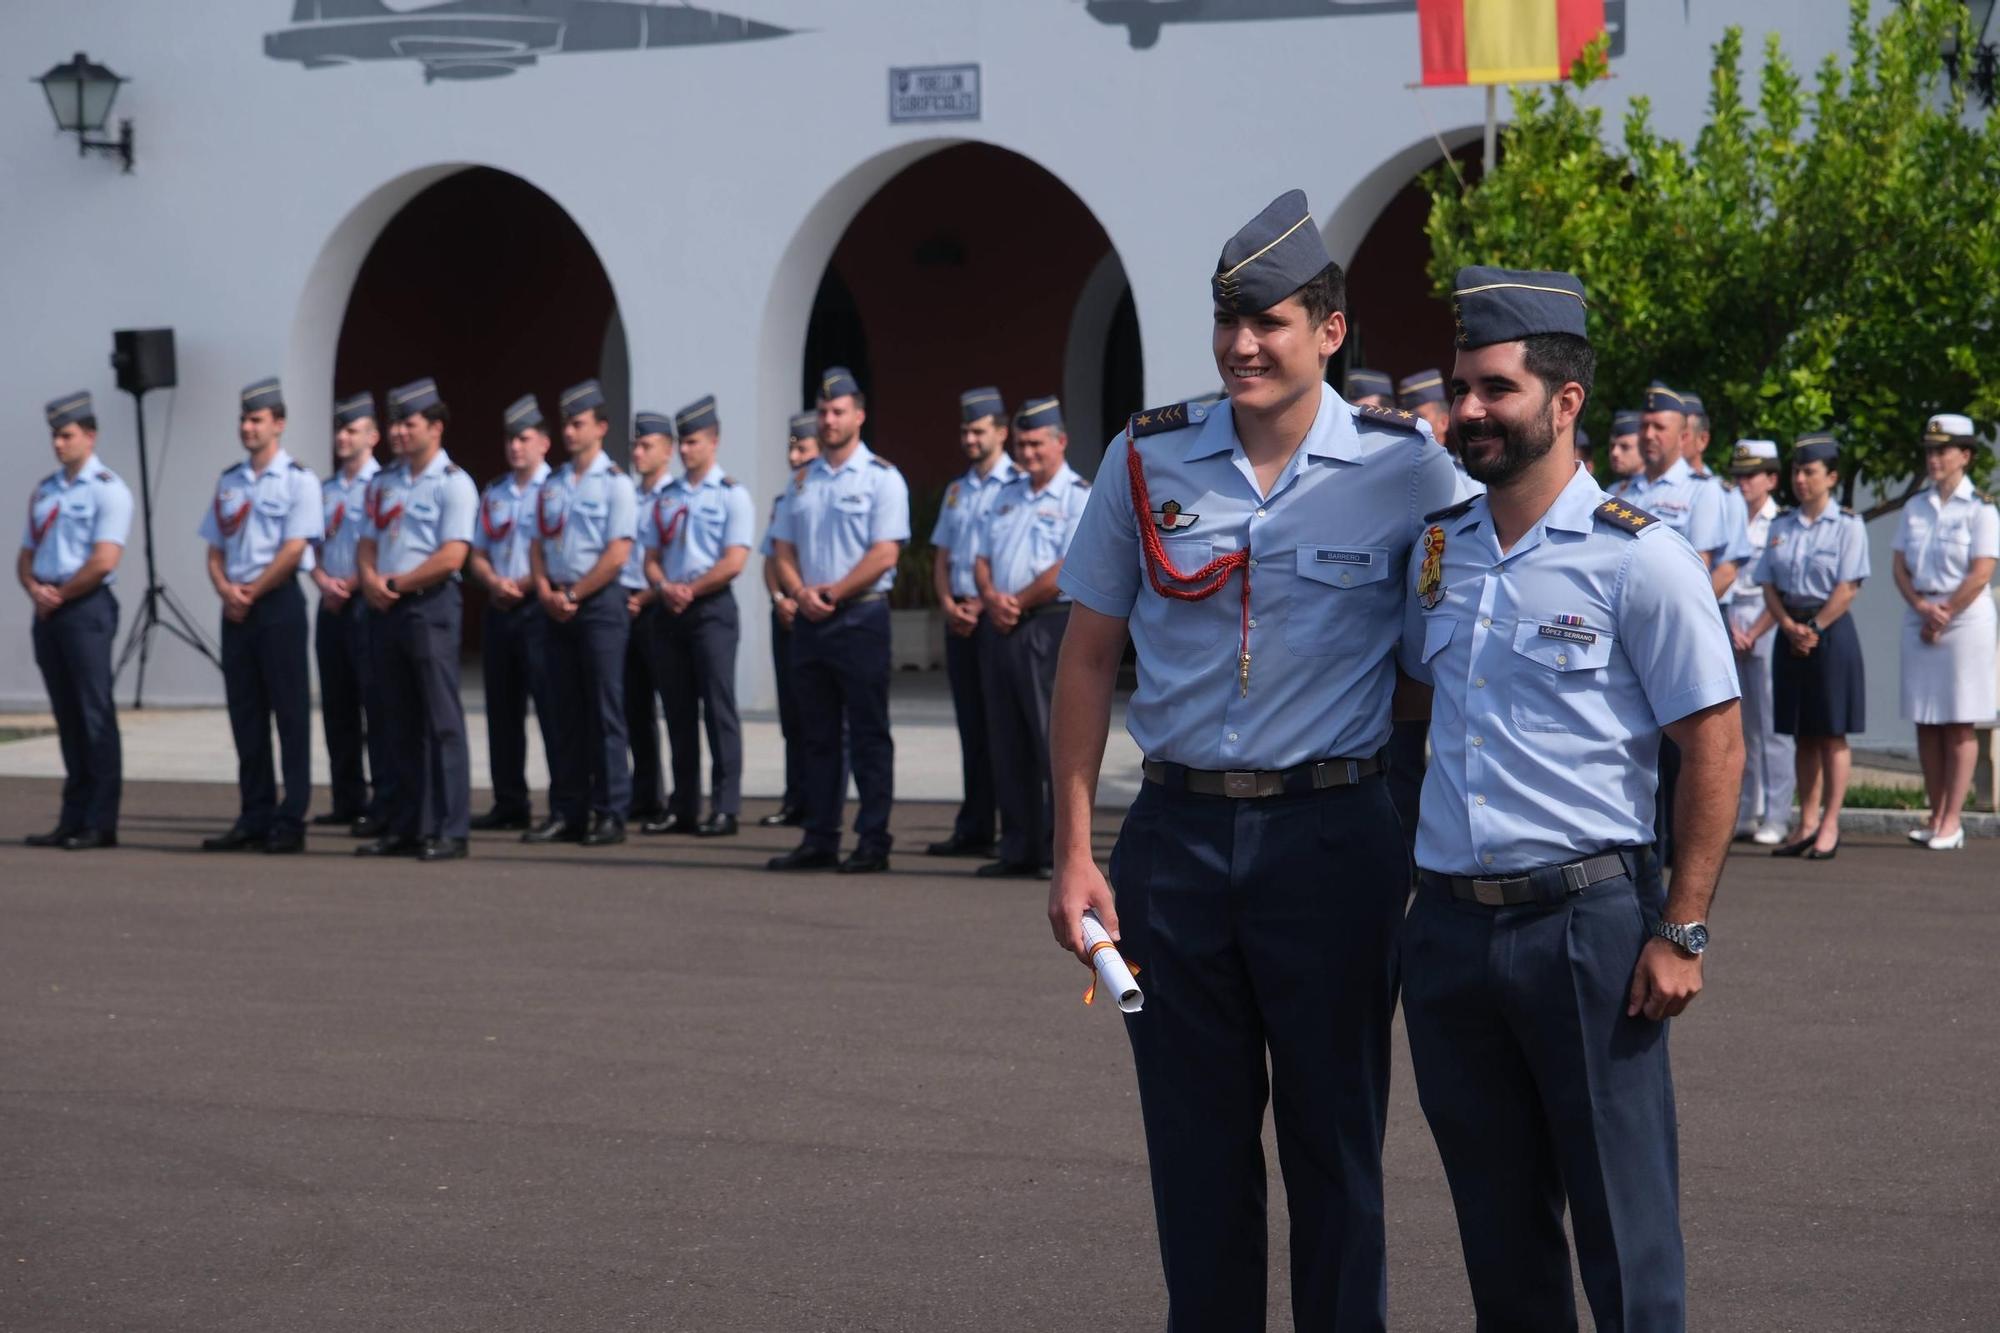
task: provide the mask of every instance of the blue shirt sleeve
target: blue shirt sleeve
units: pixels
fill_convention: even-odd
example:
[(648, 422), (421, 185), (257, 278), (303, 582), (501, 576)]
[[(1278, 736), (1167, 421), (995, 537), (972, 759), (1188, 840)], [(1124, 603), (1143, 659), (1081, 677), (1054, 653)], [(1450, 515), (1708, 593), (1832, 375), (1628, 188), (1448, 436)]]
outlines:
[(1732, 650), (1722, 618), (1717, 614), (1710, 577), (1695, 553), (1669, 529), (1633, 537), (1621, 579), (1617, 628), (1619, 643), (1632, 666), (1657, 724), (1664, 726), (1700, 710), (1741, 695)]
[(725, 489), (725, 512), (721, 543), (723, 551), (733, 547), (749, 547), (753, 542), (755, 533), (753, 504), (749, 494), (740, 484)]
[(637, 492), (629, 477), (617, 473), (608, 487), (606, 543), (623, 539), (635, 539), (637, 535)]
[(107, 542), (124, 545), (129, 535), (133, 511), (131, 490), (120, 479), (100, 485), (92, 534), (92, 544)]
[(1072, 485), (1066, 498), (1062, 547), (1065, 559), (1068, 550), (1074, 540), (1088, 502), (1091, 490), (1081, 485)]
[[(796, 546), (797, 542), (794, 533), (795, 525), (793, 515), (794, 505), (790, 500), (774, 501), (772, 522), (767, 537), (767, 546), (776, 541), (785, 541)], [(793, 491), (793, 499), (796, 499), (797, 492)], [(797, 485), (796, 480), (789, 485)]]
[(941, 504), (929, 538), (929, 543), (934, 547), (950, 550), (958, 537), (952, 530), (959, 515), (951, 502), (954, 495), (958, 496), (960, 504), (966, 503), (961, 482), (954, 481), (947, 488), (945, 502)]
[(318, 479), (310, 472), (294, 465), (287, 476), (290, 504), (282, 531), (282, 540), (304, 539), (314, 543), (324, 537), (324, 512)]
[(1725, 492), (1721, 499), (1726, 531), (1726, 544), (1718, 561), (1736, 565), (1740, 568), (1756, 554), (1749, 537), (1747, 508), (1738, 495)]
[(1129, 618), (1140, 592), (1140, 540), (1133, 516), (1126, 456), (1129, 447), (1122, 432), (1107, 448), (1082, 515), (1068, 549), (1057, 586), (1074, 601), (1099, 614), (1120, 618)]
[(447, 477), (440, 498), (440, 513), (437, 530), (440, 545), (447, 542), (472, 542), (474, 537), (480, 500), (477, 490), (469, 476), (461, 471)]
[(210, 502), (205, 508), (197, 530), (198, 534), (209, 546), (219, 548), (225, 545), (215, 518), (216, 498), (221, 486), (219, 479), (212, 488)]
[(662, 491), (635, 499), (635, 540), (642, 551), (659, 549), (660, 541), (657, 519), (659, 507), (676, 499), (672, 486)]
[(1435, 444), (1426, 431), (1415, 470), (1414, 500), (1412, 520), (1420, 522), (1423, 516), (1454, 504), (1464, 497), (1465, 486), (1448, 450)]
[(1865, 521), (1855, 515), (1843, 515), (1836, 575), (1837, 581), (1861, 583), (1871, 575), (1871, 569), (1868, 540)]
[(1721, 494), (1719, 487), (1709, 483), (1695, 483), (1688, 487), (1690, 510), (1686, 539), (1697, 553), (1713, 556), (1718, 561), (1726, 558), (1725, 549), (1729, 543), (1727, 527), (1720, 504)]
[(909, 499), (907, 484), (899, 470), (882, 470), (882, 479), (877, 482), (877, 501), (873, 508), (870, 545), (887, 541), (906, 542), (910, 539)]

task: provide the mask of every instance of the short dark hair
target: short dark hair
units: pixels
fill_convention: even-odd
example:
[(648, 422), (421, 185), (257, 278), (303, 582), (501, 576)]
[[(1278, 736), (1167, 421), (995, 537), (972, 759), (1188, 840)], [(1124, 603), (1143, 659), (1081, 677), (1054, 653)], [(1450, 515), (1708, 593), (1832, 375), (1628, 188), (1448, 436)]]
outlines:
[(439, 400), (423, 408), (410, 412), (409, 416), (420, 416), (435, 424), (447, 424), (450, 417), (449, 408), (443, 400)]
[(98, 432), (98, 421), (93, 415), (76, 418), (72, 423), (83, 430), (94, 434)]
[(1344, 271), (1338, 263), (1331, 262), (1292, 295), (1300, 301), (1313, 325), (1321, 324), (1336, 313), (1344, 314), (1346, 296)]
[(1567, 333), (1543, 333), (1523, 339), (1525, 368), (1536, 376), (1551, 396), (1569, 382), (1576, 382), (1583, 388), (1586, 404), (1594, 384), (1595, 358), (1594, 348), (1586, 339)]

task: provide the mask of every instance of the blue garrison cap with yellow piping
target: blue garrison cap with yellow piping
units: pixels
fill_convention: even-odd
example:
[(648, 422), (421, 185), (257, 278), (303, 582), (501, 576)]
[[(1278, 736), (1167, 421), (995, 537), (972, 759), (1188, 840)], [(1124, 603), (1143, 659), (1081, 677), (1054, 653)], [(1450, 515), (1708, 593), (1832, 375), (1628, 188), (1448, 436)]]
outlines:
[(1422, 404), (1445, 402), (1447, 397), (1441, 371), (1434, 368), (1420, 371), (1399, 381), (1397, 387), (1397, 405), (1406, 410)]
[(240, 392), (241, 412), (246, 414), (265, 409), (281, 411), (285, 408), (279, 379), (274, 376), (264, 378), (245, 386)]
[(681, 437), (699, 430), (719, 428), (719, 421), (716, 398), (712, 395), (706, 395), (678, 410), (675, 416), (675, 425)]
[(1019, 430), (1033, 430), (1051, 428), (1060, 431), (1064, 430), (1064, 421), (1059, 399), (1053, 396), (1032, 397), (1025, 401), (1015, 419), (1015, 427)]
[(1355, 368), (1347, 371), (1344, 380), (1343, 397), (1351, 401), (1366, 396), (1379, 396), (1389, 400), (1394, 397), (1395, 390), (1390, 376), (1382, 371), (1365, 368)]
[(674, 438), (674, 423), (666, 414), (647, 410), (635, 412), (632, 427), (633, 438), (638, 439), (650, 435), (664, 436), (670, 439)]
[(410, 416), (440, 405), (442, 401), (435, 379), (427, 376), (406, 384), (392, 388), (389, 393), (389, 413), (391, 421), (400, 421)]
[(566, 421), (587, 411), (600, 410), (606, 405), (606, 399), (599, 381), (593, 377), (563, 390), (559, 400), (560, 416)]
[(1487, 266), (1466, 266), (1457, 271), (1453, 294), (1457, 347), (1476, 348), (1548, 334), (1561, 334), (1587, 339), (1587, 306), (1583, 284), (1572, 274), (1553, 271), (1513, 270)]
[(337, 429), (364, 419), (376, 419), (378, 415), (376, 402), (372, 391), (364, 391), (335, 400), (333, 411), (333, 424)]
[(1232, 237), (1223, 247), (1210, 283), (1215, 304), (1237, 314), (1251, 314), (1271, 308), (1297, 292), (1332, 263), (1303, 191), (1294, 189), (1278, 197)]
[(517, 399), (506, 408), (503, 414), (503, 421), (509, 439), (526, 430), (544, 427), (545, 419), (536, 396), (531, 393)]
[(818, 417), (816, 412), (802, 412), (793, 415), (788, 423), (789, 438), (796, 439), (817, 438)]
[(859, 384), (852, 372), (844, 366), (832, 366), (821, 373), (818, 397), (822, 401), (829, 401), (840, 397), (857, 395), (861, 392)]
[(985, 386), (964, 391), (960, 396), (961, 422), (967, 424), (989, 416), (1005, 421), (1006, 411), (1003, 397), (997, 387)]
[(49, 401), (45, 406), (45, 413), (50, 431), (58, 431), (67, 425), (84, 419), (94, 419), (95, 414), (91, 396), (88, 391), (79, 390)]
[(1831, 466), (1838, 461), (1838, 444), (1832, 434), (1825, 432), (1814, 432), (1796, 436), (1791, 453), (1791, 462), (1794, 467), (1817, 461), (1823, 462)]
[(1685, 414), (1690, 410), (1685, 395), (1671, 388), (1662, 381), (1655, 380), (1646, 387), (1642, 408), (1646, 412), (1671, 412)]

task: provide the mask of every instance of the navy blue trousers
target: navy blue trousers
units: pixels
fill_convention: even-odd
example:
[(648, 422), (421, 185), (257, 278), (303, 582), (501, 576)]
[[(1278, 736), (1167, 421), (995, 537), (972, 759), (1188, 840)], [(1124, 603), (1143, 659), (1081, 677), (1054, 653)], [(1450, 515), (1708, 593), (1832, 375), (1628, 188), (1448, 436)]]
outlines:
[(421, 593), (404, 595), (377, 624), (397, 799), (386, 811), (391, 833), (403, 837), (464, 839), (469, 836), (470, 773), (469, 752), (460, 689), (460, 656), (462, 632), (462, 595), (458, 582), (447, 582)]
[(792, 677), (792, 630), (784, 625), (774, 608), (770, 617), (771, 651), (780, 728), (784, 743), (784, 791), (780, 807), (790, 810), (802, 810), (804, 806), (804, 738)]
[(732, 591), (726, 588), (696, 601), (678, 615), (661, 608), (653, 629), (651, 646), (661, 687), (671, 759), (672, 793), (669, 808), (691, 819), (698, 816), (701, 804), (700, 735), (705, 730), (711, 761), (712, 812), (740, 815), (741, 804), (742, 741), (734, 678), (740, 627), (737, 604)]
[(1606, 1333), (1677, 1331), (1684, 1327), (1684, 1257), (1678, 1215), (1676, 1119), (1668, 1056), (1668, 1024), (1624, 1016), (1630, 981), (1649, 929), (1634, 879), (1620, 876), (1553, 903), (1494, 908), (1459, 901), (1426, 885), (1419, 890), (1402, 935), (1403, 1007), (1418, 1089), (1451, 1189), (1480, 1330), (1554, 1333), (1578, 1328), (1563, 1215), (1567, 1201), (1585, 1290), (1598, 1328)]
[[(383, 706), (370, 643), (376, 616), (358, 591), (336, 612), (321, 601), (315, 621), (314, 646), (319, 673), (323, 732), (328, 751), (334, 813), (344, 816), (380, 815), (386, 807), (382, 778), (391, 765), (383, 757), (388, 747)], [(371, 775), (376, 788), (371, 798)]]
[(1003, 822), (997, 857), (1006, 863), (1047, 867), (1052, 864), (1052, 798), (1049, 743), (1049, 719), (1057, 661), (1069, 617), (1067, 605), (1026, 618), (1005, 635), (983, 622), (973, 641), (981, 654), (980, 677), (985, 696), (984, 722), (990, 747), (989, 784), (998, 797)]
[(963, 798), (955, 816), (953, 834), (960, 840), (987, 843), (994, 841), (996, 800), (995, 761), (990, 736), (988, 689), (985, 680), (992, 654), (980, 644), (980, 637), (992, 632), (983, 623), (972, 638), (947, 633), (945, 640), (945, 667), (953, 704), (960, 747)]
[(1405, 854), (1385, 783), (1369, 777), (1354, 786), (1253, 800), (1193, 795), (1146, 783), (1123, 824), (1110, 867), (1125, 956), (1140, 965), (1145, 1008), (1125, 1020), (1135, 1060), (1173, 1333), (1263, 1329), (1267, 1284), (1266, 1171), (1261, 1134), (1267, 1102), (1272, 1106), (1290, 1213), (1294, 1327), (1303, 1330), (1382, 1330), (1387, 1316), (1381, 1153), (1389, 1092), (1390, 1026), (1395, 999), (1391, 952), (1408, 893)]
[(122, 748), (112, 693), (111, 653), (118, 619), (118, 604), (110, 588), (100, 585), (94, 592), (63, 606), (45, 619), (37, 616), (32, 625), (33, 649), (55, 716), (65, 773), (58, 827), (65, 832), (116, 832), (122, 789)]
[(1418, 827), (1420, 800), (1427, 762), (1428, 720), (1393, 722), (1391, 738), (1385, 752), (1389, 790), (1402, 829), (1405, 847), (1411, 858), (1411, 870), (1414, 875), (1414, 848)]
[(632, 788), (624, 707), (624, 673), (631, 618), (626, 608), (624, 590), (615, 585), (582, 600), (569, 622), (550, 621), (551, 666), (558, 713), (556, 727), (557, 748), (551, 764), (560, 775), (561, 805), (552, 804), (553, 813), (576, 825), (590, 816), (625, 819), (629, 812)]
[(888, 696), (891, 661), (890, 612), (885, 598), (841, 608), (827, 621), (815, 623), (801, 615), (796, 619), (793, 640), (793, 677), (804, 737), (805, 845), (822, 850), (839, 846), (846, 787), (842, 755), (843, 723), (859, 799), (855, 828), (860, 852), (886, 852), (893, 842), (888, 826), (893, 800), (894, 746), (889, 723)]
[[(629, 746), (631, 770), (630, 812), (636, 817), (650, 816), (665, 808), (660, 719), (667, 681), (658, 669), (658, 655), (653, 643), (664, 611), (657, 603), (648, 603), (629, 624), (625, 654), (623, 709)], [(633, 591), (620, 587), (621, 597)]]
[(555, 720), (558, 710), (549, 664), (549, 621), (539, 602), (531, 596), (510, 610), (489, 606), (482, 627), (482, 654), (489, 752), (489, 766), (495, 809), (522, 816), (533, 812), (526, 774), (528, 709), (531, 699), (551, 771), (550, 808), (558, 806), (561, 783), (555, 772)]
[[(310, 801), (310, 686), (305, 599), (296, 579), (278, 585), (252, 605), (243, 622), (221, 621), (222, 660), (228, 716), (238, 756), (240, 807), (236, 826), (254, 835), (302, 830)], [(271, 744), (274, 721), (284, 788), (280, 802)]]

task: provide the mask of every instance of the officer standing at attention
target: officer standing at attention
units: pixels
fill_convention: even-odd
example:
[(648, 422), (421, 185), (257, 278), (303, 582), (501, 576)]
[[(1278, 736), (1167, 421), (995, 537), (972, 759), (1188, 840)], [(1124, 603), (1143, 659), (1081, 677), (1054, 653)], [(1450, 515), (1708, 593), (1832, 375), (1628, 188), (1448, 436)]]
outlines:
[(474, 830), (527, 830), (534, 823), (526, 773), (528, 708), (531, 700), (552, 771), (550, 805), (556, 806), (559, 785), (553, 775), (557, 703), (549, 663), (549, 626), (546, 614), (533, 592), (530, 550), (536, 540), (535, 507), (540, 487), (551, 472), (546, 460), (550, 442), (537, 398), (532, 393), (516, 400), (502, 413), (508, 469), (483, 491), (469, 558), (469, 570), (487, 593), (488, 607), (482, 626), (482, 658), (493, 807), (469, 822)]
[[(1389, 737), (1400, 585), (1421, 515), (1456, 497), (1455, 471), (1412, 412), (1350, 406), (1323, 379), (1346, 334), (1343, 270), (1329, 259), (1303, 193), (1283, 194), (1225, 244), (1212, 279), (1214, 358), (1229, 401), (1141, 411), (1107, 450), (1057, 585), (1073, 599), (1050, 718), (1056, 843), (1048, 915), (1057, 942), (1086, 959), (1079, 919), (1092, 909), (1145, 975), (1146, 1009), (1125, 1019), (1136, 1068), (1173, 1329), (1263, 1328), (1267, 1285), (1263, 1117), (1272, 1101), (1290, 1209), (1294, 1323), (1299, 1329), (1383, 1329), (1387, 1311), (1380, 1153), (1388, 1100), (1393, 943), (1410, 884), (1406, 854), (1376, 756)], [(1145, 781), (1120, 833), (1106, 882), (1091, 854), (1092, 805), (1128, 626), (1139, 664), (1127, 725), (1145, 754)]]
[[(1586, 1294), (1598, 1329), (1681, 1330), (1685, 1317), (1684, 1255), (1678, 1216), (1676, 1125), (1665, 1024), (1699, 993), (1707, 914), (1728, 845), (1743, 757), (1731, 653), (1702, 563), (1661, 520), (1605, 494), (1574, 460), (1570, 437), (1594, 379), (1582, 284), (1570, 274), (1473, 267), (1457, 273), (1453, 428), (1487, 493), (1430, 515), (1406, 583), (1402, 667), (1432, 688), (1433, 745), (1417, 851), (1420, 886), (1400, 940), (1404, 1011), (1418, 1091), (1451, 1187), (1479, 1328), (1575, 1329), (1577, 1322), (1563, 1216), (1566, 1200)], [(1686, 757), (1680, 796), (1681, 855), (1663, 911), (1637, 891), (1635, 865), (1653, 839), (1653, 760), (1662, 730), (1675, 736)]]
[[(860, 440), (866, 400), (850, 370), (833, 366), (821, 376), (818, 410), (821, 457), (806, 466), (772, 531), (781, 593), (798, 605), (793, 644), (793, 677), (805, 731), (807, 813), (805, 838), (797, 848), (767, 863), (776, 871), (838, 867), (843, 874), (887, 870), (894, 775), (888, 703), (891, 650), (888, 596), (901, 550), (910, 537), (907, 485), (899, 471)], [(838, 856), (844, 799), (842, 724), (860, 798), (856, 849), (844, 862)]]
[(323, 730), (329, 756), (333, 809), (312, 819), (313, 825), (364, 825), (360, 836), (379, 835), (380, 796), (371, 799), (369, 777), (381, 784), (386, 768), (380, 755), (386, 748), (385, 722), (368, 648), (368, 608), (359, 591), (356, 549), (367, 524), (366, 497), (380, 466), (372, 453), (380, 438), (374, 394), (365, 392), (337, 400), (333, 413), (335, 470), (321, 482), (324, 538), (317, 544), (311, 577), (320, 594), (313, 641), (319, 671)]
[(631, 481), (603, 452), (608, 425), (601, 386), (594, 378), (563, 391), (560, 406), (568, 462), (542, 485), (537, 500), (537, 542), (530, 551), (535, 591), (551, 622), (552, 663), (558, 705), (556, 765), (564, 801), (544, 824), (522, 836), (530, 843), (569, 841), (591, 846), (623, 843), (631, 790), (624, 712), (624, 664), (630, 619), (619, 578), (636, 536), (636, 492)]
[[(741, 623), (732, 584), (746, 564), (754, 534), (754, 513), (748, 491), (717, 467), (720, 428), (715, 399), (708, 395), (676, 413), (684, 474), (666, 487), (650, 528), (642, 527), (647, 575), (662, 606), (655, 632), (672, 767), (672, 794), (661, 828), (647, 831), (692, 833), (704, 837), (735, 836), (741, 808), (742, 736), (733, 683)], [(712, 767), (710, 816), (700, 821), (700, 723), (704, 723)]]
[(1364, 368), (1352, 368), (1345, 374), (1343, 396), (1353, 405), (1380, 408), (1392, 408), (1394, 401), (1394, 385), (1389, 375), (1381, 371)]
[[(792, 678), (792, 642), (798, 604), (784, 594), (774, 556), (774, 534), (777, 520), (794, 488), (790, 481), (774, 495), (763, 543), (759, 546), (764, 583), (771, 602), (771, 651), (781, 731), (784, 743), (784, 791), (778, 809), (758, 819), (761, 827), (798, 826), (804, 822), (804, 734)], [(806, 466), (819, 456), (817, 412), (804, 412), (790, 417), (786, 464), (796, 481)], [(843, 745), (841, 765), (842, 789), (846, 786), (847, 770)]]
[(453, 464), (441, 445), (450, 415), (433, 379), (425, 377), (389, 391), (392, 450), (402, 461), (377, 481), (373, 532), (363, 536), (357, 552), (363, 595), (382, 618), (383, 691), (392, 739), (398, 796), (383, 836), (357, 849), (357, 856), (412, 855), (425, 862), (465, 858), (470, 824), (470, 767), (460, 685), (462, 622), (461, 571), (468, 557), (481, 503), (472, 478)]
[(1833, 499), (1839, 481), (1837, 444), (1829, 433), (1812, 433), (1796, 438), (1791, 456), (1792, 490), (1799, 504), (1774, 518), (1754, 574), (1782, 639), (1773, 652), (1773, 715), (1778, 733), (1794, 737), (1800, 822), (1794, 836), (1771, 852), (1775, 856), (1831, 859), (1838, 850), (1840, 814), (1850, 773), (1849, 733), (1865, 731), (1865, 676), (1860, 643), (1848, 612), (1861, 584), (1871, 572), (1865, 522)]
[(1621, 480), (1641, 474), (1645, 468), (1639, 445), (1642, 415), (1637, 409), (1618, 409), (1613, 415), (1607, 463), (1613, 478)]
[[(1721, 508), (1727, 540), (1713, 579), (1718, 600), (1726, 606), (1737, 575), (1758, 553), (1748, 537), (1746, 509), (1731, 496), (1733, 483), (1707, 469), (1705, 455), (1712, 438), (1710, 421), (1703, 400), (1695, 393), (1683, 393), (1686, 409), (1683, 437), (1683, 455), (1695, 477), (1720, 489), (1723, 494)], [(1720, 576), (1724, 564), (1730, 577), (1726, 581)]]
[(934, 589), (946, 623), (945, 660), (961, 750), (962, 798), (949, 839), (929, 844), (925, 853), (936, 856), (988, 856), (993, 850), (996, 806), (995, 767), (982, 671), (986, 654), (979, 643), (982, 605), (974, 574), (974, 540), (996, 494), (1020, 472), (1010, 451), (1005, 406), (997, 387), (981, 387), (960, 394), (959, 444), (970, 465), (964, 475), (948, 486), (932, 532)]
[[(239, 433), (247, 457), (224, 470), (197, 532), (209, 545), (207, 570), (223, 606), (222, 653), (228, 715), (239, 759), (240, 814), (230, 831), (203, 841), (204, 851), (259, 849), (275, 854), (303, 851), (305, 819), (311, 795), (309, 670), (304, 598), (295, 575), (314, 566), (310, 545), (323, 537), (323, 516), (317, 478), (284, 451), (285, 407), (277, 378), (252, 383), (242, 391)], [(282, 760), (284, 799), (279, 803), (270, 747), (274, 718)]]
[(122, 787), (122, 750), (112, 692), (111, 650), (119, 611), (111, 588), (131, 523), (132, 497), (125, 483), (95, 459), (97, 425), (90, 393), (81, 390), (49, 402), (44, 409), (58, 468), (33, 491), (17, 564), (17, 577), (33, 606), (32, 647), (50, 699), (66, 774), (57, 826), (48, 833), (27, 836), (26, 845), (81, 850), (115, 846)]
[(991, 749), (991, 778), (1004, 816), (998, 858), (975, 872), (982, 877), (1047, 877), (1053, 862), (1053, 815), (1050, 795), (1049, 716), (1059, 650), (1069, 621), (1070, 599), (1057, 587), (1062, 562), (1087, 502), (1091, 486), (1066, 461), (1068, 438), (1059, 400), (1053, 397), (1027, 399), (1013, 424), (1021, 470), (1000, 487), (971, 533), (977, 593), (984, 623), (976, 640)]
[[(1768, 610), (1751, 561), (1741, 566), (1724, 604), (1742, 692), (1741, 711), (1746, 751), (1746, 763), (1735, 836), (1767, 847), (1782, 844), (1789, 819), (1794, 785), (1794, 746), (1790, 737), (1776, 733), (1772, 709), (1772, 662), (1775, 621)], [(1735, 498), (1745, 509), (1746, 534), (1754, 550), (1764, 549), (1771, 522), (1782, 511), (1775, 498), (1779, 466), (1777, 445), (1771, 440), (1749, 439), (1737, 441), (1730, 469), (1736, 480)]]
[(672, 831), (665, 799), (659, 719), (667, 700), (668, 679), (657, 646), (661, 609), (654, 587), (647, 577), (643, 537), (660, 516), (657, 507), (673, 481), (670, 464), (674, 449), (675, 422), (663, 413), (644, 411), (634, 415), (631, 451), (631, 472), (635, 490), (635, 537), (619, 577), (629, 619), (623, 682), (623, 702), (632, 772), (632, 791), (628, 818), (646, 832)]

